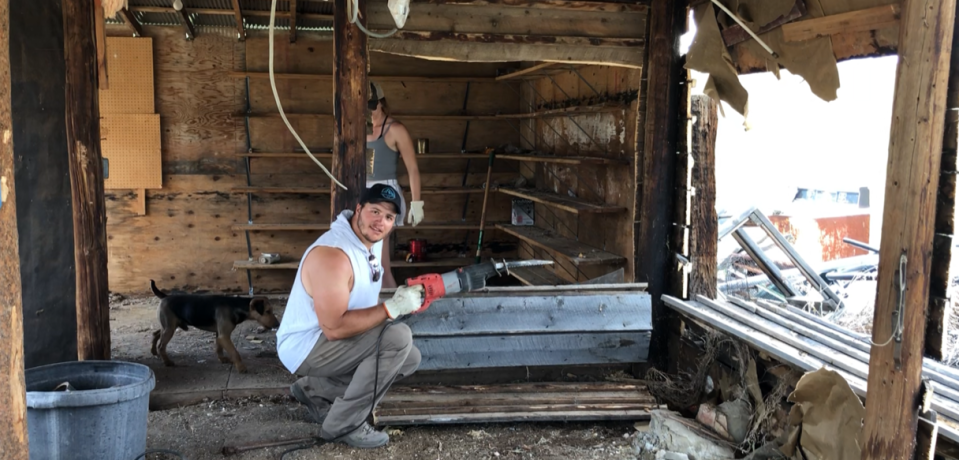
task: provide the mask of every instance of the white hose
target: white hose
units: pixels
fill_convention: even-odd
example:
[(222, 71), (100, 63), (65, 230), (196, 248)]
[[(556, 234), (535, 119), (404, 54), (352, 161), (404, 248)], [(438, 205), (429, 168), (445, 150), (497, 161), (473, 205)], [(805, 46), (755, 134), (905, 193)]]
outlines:
[(350, 23), (355, 24), (358, 28), (369, 36), (376, 38), (387, 38), (398, 32), (397, 28), (391, 29), (393, 30), (385, 34), (374, 33), (366, 29), (361, 22), (358, 21), (358, 8), (359, 10), (358, 0), (347, 0), (347, 7), (348, 5), (347, 13)]
[(330, 178), (333, 182), (345, 190), (349, 189), (338, 181), (324, 165), (313, 155), (294, 129), (288, 120), (284, 112), (278, 93), (275, 82), (274, 71), (274, 30), (275, 16), (277, 0), (272, 0), (269, 28), (269, 76), (272, 90), (278, 110), (285, 124), (298, 142), (307, 154)]

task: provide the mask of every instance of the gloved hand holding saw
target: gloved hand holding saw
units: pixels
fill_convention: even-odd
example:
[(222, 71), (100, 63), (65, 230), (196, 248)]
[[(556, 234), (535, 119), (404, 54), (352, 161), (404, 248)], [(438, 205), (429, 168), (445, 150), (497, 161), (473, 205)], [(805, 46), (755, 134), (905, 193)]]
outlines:
[(413, 286), (402, 286), (398, 287), (392, 298), (383, 304), (389, 318), (394, 319), (423, 310), (424, 294), (425, 290), (423, 285), (415, 285)]

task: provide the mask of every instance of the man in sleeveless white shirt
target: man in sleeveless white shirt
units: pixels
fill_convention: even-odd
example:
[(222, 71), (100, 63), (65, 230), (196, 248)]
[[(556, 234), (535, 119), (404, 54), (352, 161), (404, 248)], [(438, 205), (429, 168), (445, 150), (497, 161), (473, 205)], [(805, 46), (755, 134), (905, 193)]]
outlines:
[(383, 272), (379, 259), (383, 242), (393, 229), (400, 208), (399, 191), (387, 185), (378, 184), (366, 190), (355, 210), (342, 212), (331, 226), (304, 254), (277, 335), (277, 353), (285, 367), (300, 377), (291, 387), (291, 392), (298, 401), (306, 406), (313, 421), (322, 424), (321, 437), (328, 440), (339, 440), (355, 447), (370, 448), (388, 444), (389, 438), (386, 433), (375, 431), (366, 421), (368, 414), (378, 404), (394, 381), (412, 374), (420, 364), (421, 354), (412, 342), (412, 333), (407, 325), (388, 321), (420, 310), (423, 302), (423, 286), (399, 287), (391, 300), (379, 303)]

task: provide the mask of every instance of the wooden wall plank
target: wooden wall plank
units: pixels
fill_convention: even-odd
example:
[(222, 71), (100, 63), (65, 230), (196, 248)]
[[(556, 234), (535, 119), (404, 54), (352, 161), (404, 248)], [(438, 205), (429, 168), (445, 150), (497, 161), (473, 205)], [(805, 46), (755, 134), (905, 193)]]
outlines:
[(3, 447), (4, 457), (13, 460), (27, 460), (29, 456), (25, 379), (24, 374), (24, 350), (19, 243), (17, 224), (17, 212), (14, 173), (14, 155), (12, 139), (10, 32), (9, 0), (0, 0), (0, 132), (2, 136), (0, 140), (0, 285), (5, 286), (0, 291), (0, 375), (4, 375), (5, 383), (0, 390), (0, 419), (5, 420), (7, 426), (0, 433), (0, 443)]
[[(926, 329), (925, 316), (929, 300), (929, 281), (933, 248), (936, 196), (931, 190), (937, 190), (942, 152), (946, 109), (946, 95), (949, 77), (956, 7), (956, 0), (905, 0), (902, 5), (899, 56), (893, 110), (878, 277), (877, 295), (872, 332), (872, 343), (884, 344), (894, 329), (892, 317), (902, 301), (901, 367), (895, 358), (896, 345), (873, 346), (870, 354), (868, 386), (871, 395), (866, 401), (866, 415), (863, 427), (863, 459), (910, 458), (915, 451), (918, 410), (917, 403), (921, 382), (924, 337)], [(898, 286), (894, 281), (903, 270), (906, 286)]]

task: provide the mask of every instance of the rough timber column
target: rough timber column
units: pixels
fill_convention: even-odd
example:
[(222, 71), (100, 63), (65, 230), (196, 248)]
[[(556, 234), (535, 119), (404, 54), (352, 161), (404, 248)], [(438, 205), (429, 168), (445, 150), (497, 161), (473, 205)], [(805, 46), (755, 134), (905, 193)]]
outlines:
[(0, 452), (6, 460), (25, 460), (29, 459), (26, 415), (26, 406), (24, 372), (22, 307), (21, 302), (21, 281), (14, 179), (14, 165), (11, 104), (11, 77), (9, 53), (10, 21), (9, 0), (0, 0), (0, 287), (0, 377), (0, 419), (7, 424), (0, 432)]
[[(334, 112), (334, 140), (332, 170), (333, 175), (349, 189), (344, 190), (334, 184), (332, 194), (332, 220), (344, 209), (352, 209), (358, 201), (366, 185), (365, 153), (366, 149), (366, 106), (369, 89), (367, 80), (368, 58), (368, 37), (357, 27), (349, 22), (347, 15), (347, 5), (351, 0), (334, 0), (334, 84), (333, 88)], [(359, 21), (366, 17), (366, 0), (359, 0)]]
[[(904, 0), (901, 9), (899, 56), (891, 127), (877, 291), (872, 340), (879, 344), (887, 343), (894, 331), (893, 314), (902, 307), (901, 366), (896, 364), (896, 340), (884, 346), (872, 345), (862, 451), (862, 459), (909, 459), (914, 454), (918, 417), (917, 395), (920, 389), (925, 327), (925, 315), (928, 304), (936, 202), (946, 109), (946, 94), (956, 5), (955, 0)], [(899, 283), (901, 274), (905, 281), (904, 286)]]
[(110, 337), (107, 266), (106, 224), (103, 169), (100, 142), (97, 69), (98, 65), (94, 29), (94, 0), (63, 0), (64, 51), (66, 63), (66, 127), (72, 192), (76, 273), (77, 334), (78, 358), (82, 360), (110, 360)]
[(667, 310), (660, 299), (666, 288), (668, 268), (672, 257), (668, 249), (668, 240), (672, 226), (677, 139), (680, 128), (680, 86), (684, 81), (685, 72), (680, 63), (679, 44), (686, 25), (686, 0), (653, 0), (648, 14), (649, 30), (647, 66), (643, 69), (647, 82), (643, 90), (646, 96), (646, 111), (640, 114), (644, 123), (639, 126), (642, 140), (638, 150), (642, 152), (637, 162), (637, 187), (635, 281), (649, 283), (649, 291), (653, 298), (653, 335), (649, 357), (654, 364), (662, 368), (666, 364), (668, 353), (666, 340), (668, 336)]

